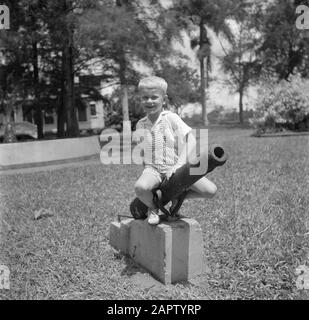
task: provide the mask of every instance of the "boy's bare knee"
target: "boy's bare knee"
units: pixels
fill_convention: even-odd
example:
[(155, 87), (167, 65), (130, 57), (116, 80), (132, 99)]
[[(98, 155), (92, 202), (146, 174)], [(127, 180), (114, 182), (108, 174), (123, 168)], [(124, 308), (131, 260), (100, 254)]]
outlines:
[(141, 195), (139, 194), (143, 193), (143, 188), (142, 184), (137, 181), (134, 186), (134, 188), (136, 195)]
[(139, 181), (137, 181), (134, 186), (134, 189), (137, 196), (142, 195), (146, 192), (148, 192), (149, 191), (147, 185), (144, 184)]
[(213, 197), (216, 195), (217, 191), (217, 186), (215, 184), (211, 184), (213, 185), (209, 186), (208, 192), (208, 196), (212, 198)]
[(208, 185), (202, 192), (202, 196), (206, 198), (212, 198), (216, 195), (217, 191), (217, 189), (216, 185), (212, 183), (213, 184)]

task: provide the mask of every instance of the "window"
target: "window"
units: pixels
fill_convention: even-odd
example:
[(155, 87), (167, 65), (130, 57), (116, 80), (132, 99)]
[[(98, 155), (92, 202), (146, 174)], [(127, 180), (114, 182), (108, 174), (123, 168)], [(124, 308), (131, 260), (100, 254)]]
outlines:
[(95, 103), (90, 103), (90, 112), (91, 116), (96, 116), (96, 107)]

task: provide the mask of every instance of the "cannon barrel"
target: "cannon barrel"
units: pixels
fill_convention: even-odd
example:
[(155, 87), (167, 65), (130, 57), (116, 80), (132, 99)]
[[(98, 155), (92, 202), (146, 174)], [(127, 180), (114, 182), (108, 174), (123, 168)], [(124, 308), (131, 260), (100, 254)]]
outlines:
[[(189, 163), (189, 162), (184, 165), (176, 170), (176, 171), (169, 180), (164, 180), (159, 188), (161, 190), (162, 196), (161, 203), (164, 205), (181, 194), (192, 185), (201, 178), (215, 169), (216, 167), (224, 165), (227, 159), (227, 155), (224, 150), (221, 146), (217, 144), (209, 145), (208, 152), (203, 153), (195, 158), (197, 159), (191, 162), (194, 164)], [(196, 174), (191, 173), (192, 169), (200, 168), (207, 169), (206, 171), (201, 170)], [(203, 168), (202, 162), (207, 163), (207, 167)]]
[[(221, 145), (213, 144), (208, 147), (208, 152), (201, 153), (192, 161), (185, 164), (176, 170), (169, 180), (164, 180), (159, 187), (154, 190), (154, 202), (159, 203), (163, 206), (173, 199), (179, 196), (192, 185), (202, 177), (214, 170), (216, 167), (224, 165), (228, 158), (226, 153)], [(132, 216), (138, 219), (141, 218), (145, 218), (148, 208), (144, 203), (137, 198), (135, 198), (130, 205), (130, 209)], [(201, 171), (196, 174), (193, 174), (192, 169), (203, 168), (204, 163), (207, 163), (206, 171)]]

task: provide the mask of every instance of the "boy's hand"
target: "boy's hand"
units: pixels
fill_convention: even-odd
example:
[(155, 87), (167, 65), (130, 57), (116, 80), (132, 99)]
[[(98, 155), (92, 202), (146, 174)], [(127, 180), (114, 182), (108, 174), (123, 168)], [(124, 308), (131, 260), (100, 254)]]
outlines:
[(166, 174), (166, 179), (169, 180), (172, 175), (176, 172), (176, 170), (182, 166), (182, 164), (177, 164), (171, 168)]

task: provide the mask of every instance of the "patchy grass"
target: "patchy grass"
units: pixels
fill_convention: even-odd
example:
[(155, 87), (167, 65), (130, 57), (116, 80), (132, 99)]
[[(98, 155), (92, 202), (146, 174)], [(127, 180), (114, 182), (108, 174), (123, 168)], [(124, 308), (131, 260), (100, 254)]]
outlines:
[[(298, 265), (308, 263), (309, 235), (308, 195), (309, 159), (309, 137), (253, 138), (249, 130), (214, 130), (210, 132), (210, 142), (222, 143), (229, 154), (229, 159), (225, 166), (215, 170), (208, 177), (218, 185), (218, 194), (213, 200), (189, 200), (184, 203), (182, 214), (197, 219), (202, 226), (204, 239), (204, 254), (208, 267), (200, 277), (191, 282), (173, 285), (145, 287), (132, 280), (137, 273), (142, 272), (131, 260), (115, 252), (108, 244), (109, 225), (118, 213), (129, 214), (128, 203), (134, 196), (133, 185), (141, 171), (140, 167), (133, 165), (115, 165), (111, 166), (93, 165), (27, 174), (0, 176), (1, 205), (1, 228), (0, 263), (9, 266), (11, 273), (11, 290), (0, 290), (0, 299), (308, 299), (308, 293), (296, 289), (294, 271)], [(41, 208), (47, 209), (55, 214), (51, 217), (34, 220), (34, 213)]]

